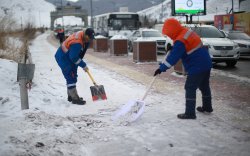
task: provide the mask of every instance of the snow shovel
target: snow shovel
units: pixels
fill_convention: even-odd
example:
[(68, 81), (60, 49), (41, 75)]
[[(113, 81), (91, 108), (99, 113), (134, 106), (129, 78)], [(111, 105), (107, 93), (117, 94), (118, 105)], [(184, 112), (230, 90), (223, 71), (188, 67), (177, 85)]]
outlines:
[(144, 100), (145, 100), (146, 97), (154, 82), (155, 82), (156, 76), (154, 76), (148, 87), (141, 100), (132, 100), (128, 102), (118, 110), (112, 118), (113, 121), (118, 121), (118, 120), (122, 122), (126, 121), (127, 122), (133, 122), (137, 120), (142, 114), (144, 110), (145, 104)]
[(90, 88), (92, 96), (92, 100), (94, 101), (101, 100), (105, 100), (107, 99), (106, 94), (104, 88), (104, 86), (102, 85), (97, 85), (97, 84), (94, 80), (92, 76), (89, 71), (88, 69), (87, 71), (86, 71), (88, 75), (92, 81), (94, 85), (95, 86), (90, 86)]

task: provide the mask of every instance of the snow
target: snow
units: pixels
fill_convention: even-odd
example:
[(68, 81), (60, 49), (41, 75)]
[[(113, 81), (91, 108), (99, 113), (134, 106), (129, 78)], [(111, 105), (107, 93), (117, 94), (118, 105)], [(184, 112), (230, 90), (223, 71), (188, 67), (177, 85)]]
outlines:
[[(37, 37), (29, 47), (35, 67), (35, 74), (32, 87), (29, 92), (29, 110), (21, 110), (19, 86), (17, 80), (17, 62), (1, 59), (0, 60), (0, 156), (25, 155), (49, 155), (53, 156), (60, 155), (114, 156), (169, 155), (187, 156), (196, 155), (235, 155), (248, 156), (250, 152), (249, 131), (241, 129), (248, 128), (249, 124), (242, 124), (249, 120), (249, 115), (241, 110), (226, 106), (227, 100), (214, 101), (214, 111), (211, 115), (197, 114), (197, 120), (178, 120), (175, 115), (184, 112), (185, 93), (182, 85), (172, 82), (168, 82), (158, 79), (144, 101), (146, 105), (144, 112), (138, 120), (130, 124), (120, 124), (111, 120), (117, 110), (132, 100), (141, 99), (152, 77), (132, 69), (99, 59), (87, 53), (85, 59), (92, 74), (98, 84), (103, 84), (108, 98), (104, 101), (93, 102), (89, 87), (93, 85), (86, 73), (79, 68), (77, 88), (79, 93), (88, 103), (83, 106), (74, 105), (67, 101), (66, 86), (60, 69), (54, 59), (56, 48), (47, 39), (50, 33), (48, 32)], [(49, 12), (56, 8), (43, 0), (0, 0), (0, 7), (10, 9), (19, 24), (32, 19), (37, 26), (50, 26)], [(212, 74), (218, 74), (249, 83), (249, 79), (213, 70)], [(160, 5), (157, 10), (152, 10), (152, 17), (159, 17)], [(124, 76), (124, 72), (144, 80), (138, 82), (129, 76)], [(201, 95), (197, 92), (197, 105), (201, 104)], [(20, 41), (11, 38), (9, 42), (15, 42), (18, 48)], [(231, 3), (224, 0), (217, 2), (227, 4)], [(170, 75), (176, 75), (184, 80), (186, 78), (173, 73)], [(208, 3), (212, 4), (216, 0), (209, 0)], [(149, 9), (142, 14), (150, 13)], [(0, 15), (4, 14), (3, 10), (0, 10)], [(69, 21), (65, 17), (63, 22)], [(209, 5), (210, 9), (215, 5)], [(240, 127), (234, 126), (240, 123)], [(7, 51), (0, 51), (7, 54)], [(143, 65), (141, 62), (136, 65)]]
[[(104, 85), (108, 99), (104, 101), (92, 102), (89, 86), (93, 85), (87, 75), (82, 69), (78, 69), (78, 79), (77, 88), (79, 93), (88, 103), (83, 106), (74, 105), (67, 101), (66, 88), (65, 81), (57, 64), (54, 58), (56, 47), (52, 46), (47, 39), (50, 34), (48, 32), (37, 37), (29, 47), (36, 67), (32, 88), (29, 92), (29, 103), (30, 109), (26, 110), (21, 110), (19, 90), (19, 85), (16, 81), (17, 65), (15, 62), (3, 59), (0, 59), (0, 132), (0, 156), (25, 155), (63, 155), (114, 156), (118, 155), (123, 156), (133, 155), (137, 156), (144, 155), (212, 155), (234, 155), (249, 156), (249, 133), (244, 132), (234, 126), (235, 114), (230, 112), (236, 112), (243, 117), (247, 115), (242, 111), (229, 107), (225, 107), (222, 115), (217, 108), (222, 106), (225, 101), (216, 101), (214, 108), (215, 112), (210, 115), (206, 115), (197, 113), (197, 120), (180, 120), (176, 118), (176, 114), (184, 112), (184, 92), (183, 87), (172, 82), (168, 82), (157, 79), (145, 100), (145, 110), (141, 117), (136, 121), (130, 124), (126, 125), (113, 122), (111, 119), (115, 112), (122, 106), (131, 100), (136, 100), (142, 97), (152, 77), (126, 67), (112, 64), (87, 53), (85, 57), (87, 64), (97, 83)], [(146, 83), (141, 83), (123, 75), (123, 73), (128, 73), (136, 76), (142, 79)], [(197, 94), (197, 103), (200, 103), (201, 95)], [(156, 86), (160, 86), (160, 88), (165, 88), (164, 92), (159, 91)]]
[(23, 27), (28, 23), (32, 24), (36, 27), (50, 27), (50, 12), (55, 10), (55, 6), (50, 3), (45, 1), (46, 0), (0, 0), (0, 17), (5, 15), (7, 12), (7, 14), (11, 14), (13, 18), (16, 22), (18, 27), (20, 28), (22, 23)]
[(106, 37), (102, 35), (98, 35), (94, 37), (97, 39), (106, 39)]
[(120, 35), (115, 35), (111, 38), (109, 39), (111, 40), (115, 40), (128, 39), (126, 36)]
[[(232, 1), (230, 0), (208, 0), (206, 3), (207, 15), (201, 16), (193, 16), (193, 21), (213, 21), (214, 19), (214, 15), (225, 14), (227, 14), (227, 10), (229, 12), (232, 6)], [(145, 16), (145, 14), (148, 18), (157, 19), (157, 21), (164, 22), (164, 20), (170, 17), (172, 17), (171, 12), (171, 0), (166, 0), (161, 4), (159, 4), (143, 10), (137, 12), (140, 13), (138, 14)], [(234, 0), (234, 11), (238, 11), (239, 10), (238, 1)], [(174, 18), (176, 18), (181, 21), (186, 21), (186, 17), (184, 16), (174, 16)], [(247, 10), (249, 11), (249, 7)], [(163, 17), (161, 16), (163, 13)], [(242, 4), (243, 6), (243, 1)], [(248, 3), (250, 2), (245, 2)]]

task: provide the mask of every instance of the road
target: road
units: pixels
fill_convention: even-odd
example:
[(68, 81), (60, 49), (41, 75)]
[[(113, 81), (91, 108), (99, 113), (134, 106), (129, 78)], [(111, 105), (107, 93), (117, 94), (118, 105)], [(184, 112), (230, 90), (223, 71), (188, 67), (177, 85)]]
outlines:
[(227, 72), (231, 74), (236, 75), (242, 77), (250, 78), (250, 73), (249, 69), (250, 65), (250, 57), (244, 57), (240, 58), (235, 67), (227, 67), (225, 63), (221, 63), (215, 64), (213, 65), (214, 69), (219, 70), (217, 71)]

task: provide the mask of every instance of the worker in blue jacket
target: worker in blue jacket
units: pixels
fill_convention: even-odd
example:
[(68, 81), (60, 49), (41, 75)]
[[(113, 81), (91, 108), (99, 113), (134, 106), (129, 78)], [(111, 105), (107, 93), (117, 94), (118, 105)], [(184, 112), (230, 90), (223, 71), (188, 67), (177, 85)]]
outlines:
[(76, 88), (77, 78), (77, 72), (78, 66), (82, 68), (83, 70), (87, 71), (88, 69), (87, 64), (82, 60), (91, 42), (94, 38), (95, 33), (93, 29), (92, 28), (88, 28), (84, 31), (79, 31), (69, 36), (62, 44), (58, 49), (55, 55), (55, 58), (58, 64), (61, 69), (65, 79), (66, 79), (67, 88), (68, 100), (74, 104), (83, 105), (87, 102), (86, 101), (78, 95)]
[(194, 32), (190, 29), (183, 27), (175, 18), (170, 18), (165, 21), (162, 31), (163, 34), (166, 35), (172, 39), (174, 44), (168, 55), (166, 57), (164, 61), (160, 64), (159, 68), (155, 71), (154, 76), (162, 73), (160, 72), (165, 72), (177, 63), (179, 59), (181, 59), (185, 70), (187, 72), (187, 76), (185, 85), (185, 89), (186, 95), (185, 94), (186, 102), (186, 106), (185, 113), (176, 115), (179, 119), (196, 119), (196, 114), (195, 110), (196, 104), (196, 91), (198, 87), (202, 94), (202, 107), (197, 107), (197, 111), (202, 112), (207, 112), (211, 113), (213, 111), (212, 106), (211, 97), (211, 93), (209, 81), (210, 77), (210, 72), (212, 67), (212, 63), (211, 58), (208, 51), (206, 47), (204, 47), (199, 36)]

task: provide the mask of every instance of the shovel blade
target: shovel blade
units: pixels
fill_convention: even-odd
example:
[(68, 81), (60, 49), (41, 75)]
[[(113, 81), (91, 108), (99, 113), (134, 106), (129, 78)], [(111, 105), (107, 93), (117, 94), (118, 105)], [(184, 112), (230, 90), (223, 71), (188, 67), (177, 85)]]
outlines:
[(107, 98), (104, 88), (104, 86), (102, 85), (98, 85), (94, 86), (91, 86), (90, 88), (92, 96), (92, 100), (94, 101), (101, 100), (106, 100)]
[(113, 121), (129, 122), (133, 122), (140, 118), (140, 117), (143, 113), (144, 112), (145, 102), (140, 100), (132, 100), (130, 101), (129, 101), (118, 110), (112, 118)]

